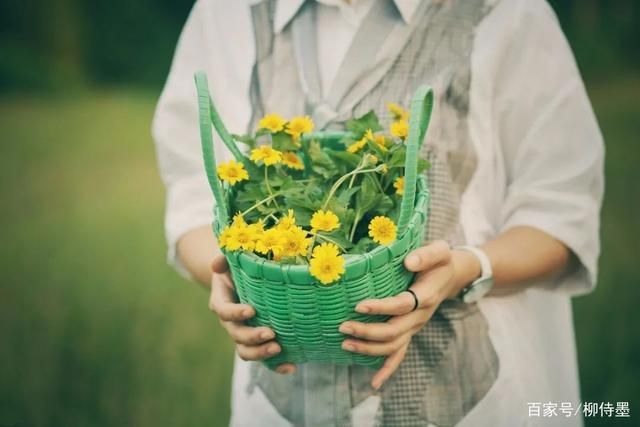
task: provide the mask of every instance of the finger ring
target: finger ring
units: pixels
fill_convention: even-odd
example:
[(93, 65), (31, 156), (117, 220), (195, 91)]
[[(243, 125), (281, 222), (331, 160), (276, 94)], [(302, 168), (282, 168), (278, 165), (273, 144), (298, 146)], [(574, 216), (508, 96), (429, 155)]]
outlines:
[(413, 296), (414, 302), (414, 306), (411, 311), (415, 311), (419, 306), (419, 301), (417, 296), (414, 291), (413, 291), (410, 289), (404, 290), (409, 293)]

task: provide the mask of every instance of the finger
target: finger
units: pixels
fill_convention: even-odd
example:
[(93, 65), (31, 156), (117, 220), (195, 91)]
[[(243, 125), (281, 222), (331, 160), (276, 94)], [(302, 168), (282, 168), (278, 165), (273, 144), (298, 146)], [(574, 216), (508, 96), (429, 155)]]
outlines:
[(387, 357), (382, 367), (376, 373), (372, 379), (371, 384), (374, 389), (378, 390), (391, 376), (397, 369), (404, 358), (408, 349), (409, 343), (407, 343), (399, 349)]
[(253, 361), (262, 360), (275, 355), (279, 353), (281, 349), (280, 345), (275, 342), (270, 342), (255, 346), (250, 346), (242, 344), (237, 344), (236, 347), (237, 352), (240, 358), (247, 361), (251, 360)]
[(250, 345), (255, 345), (264, 343), (274, 339), (276, 334), (268, 327), (252, 327), (244, 325), (240, 323), (234, 322), (223, 321), (222, 324), (234, 341), (239, 344)]
[(288, 363), (287, 363), (279, 365), (276, 369), (276, 372), (284, 375), (291, 374), (295, 373), (297, 369), (295, 365)]
[(409, 271), (416, 272), (427, 270), (441, 263), (448, 261), (450, 257), (450, 249), (448, 243), (442, 240), (438, 240), (417, 249), (408, 254), (404, 261), (404, 265)]
[(380, 342), (392, 341), (406, 333), (419, 324), (424, 324), (421, 321), (424, 316), (419, 311), (406, 315), (394, 317), (383, 323), (366, 323), (355, 321), (346, 321), (340, 325), (339, 331), (345, 334), (370, 341), (382, 341)]
[(409, 288), (416, 296), (419, 308), (430, 308), (437, 307), (446, 297), (450, 292), (450, 282), (453, 274), (451, 269), (447, 267), (443, 266), (418, 274), (415, 281)]
[(228, 265), (225, 257), (221, 254), (216, 254), (213, 259), (211, 263), (211, 268), (214, 273), (220, 274), (224, 273), (228, 271)]
[(380, 299), (371, 299), (363, 301), (357, 304), (355, 308), (355, 312), (366, 314), (381, 314), (397, 316), (406, 314), (412, 311), (415, 305), (415, 298), (408, 292), (402, 292), (399, 294), (392, 297)]
[(347, 351), (368, 355), (375, 356), (388, 355), (399, 349), (403, 345), (410, 339), (410, 334), (406, 334), (395, 340), (387, 342), (380, 342), (366, 341), (351, 339), (347, 339), (343, 341), (342, 348)]
[[(235, 295), (233, 290), (224, 284), (224, 275), (220, 275), (214, 274), (214, 279), (212, 283), (209, 305), (210, 309), (218, 314), (221, 320), (226, 321), (240, 321), (248, 319), (255, 315), (255, 310), (247, 304), (239, 304), (235, 302)], [(221, 280), (214, 280), (219, 277)]]

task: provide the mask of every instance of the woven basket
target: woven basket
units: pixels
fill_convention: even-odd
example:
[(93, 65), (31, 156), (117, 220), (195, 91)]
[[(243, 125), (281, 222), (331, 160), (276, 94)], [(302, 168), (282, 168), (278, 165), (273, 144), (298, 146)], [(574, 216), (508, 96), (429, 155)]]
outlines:
[[(416, 174), (419, 151), (429, 123), (434, 95), (428, 86), (420, 86), (410, 105), (410, 119), (405, 166), (405, 185), (397, 227), (398, 239), (387, 246), (379, 246), (364, 255), (347, 255), (344, 275), (337, 282), (324, 286), (311, 276), (307, 265), (282, 265), (246, 252), (225, 252), (237, 294), (241, 302), (254, 306), (257, 315), (246, 323), (252, 326), (267, 326), (273, 329), (282, 352), (264, 361), (272, 369), (285, 362), (299, 364), (312, 361), (364, 365), (378, 368), (385, 358), (381, 356), (369, 356), (345, 351), (340, 347), (346, 336), (338, 331), (340, 324), (348, 320), (372, 323), (385, 321), (388, 316), (358, 314), (354, 310), (356, 304), (365, 299), (391, 297), (403, 291), (412, 283), (413, 275), (404, 268), (403, 261), (407, 253), (421, 245), (428, 215), (429, 195), (426, 176)], [(199, 71), (195, 76), (198, 97), (201, 140), (206, 172), (216, 203), (213, 228), (216, 235), (229, 223), (230, 214), (216, 171), (211, 125), (239, 162), (243, 156), (219, 117), (209, 94), (206, 75)], [(350, 134), (346, 132), (314, 132), (302, 137), (322, 141), (335, 141)]]

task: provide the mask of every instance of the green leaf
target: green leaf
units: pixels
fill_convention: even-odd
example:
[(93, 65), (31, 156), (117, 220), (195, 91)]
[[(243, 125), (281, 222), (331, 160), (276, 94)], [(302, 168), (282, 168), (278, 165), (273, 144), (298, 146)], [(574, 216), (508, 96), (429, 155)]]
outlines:
[(353, 243), (352, 243), (345, 237), (343, 233), (337, 232), (326, 233), (324, 232), (318, 232), (318, 236), (325, 236), (331, 240), (324, 239), (321, 237), (318, 238), (318, 241), (323, 242), (333, 242), (338, 245), (346, 251), (353, 247)]
[(372, 151), (373, 151), (378, 158), (383, 158), (387, 154), (386, 153), (378, 144), (373, 141), (368, 140), (367, 143), (367, 147)]
[(309, 227), (311, 218), (313, 211), (312, 210), (300, 207), (293, 207), (294, 215), (296, 219), (296, 224), (303, 227)]
[(281, 151), (296, 151), (300, 148), (293, 142), (293, 139), (291, 135), (285, 132), (281, 131), (276, 133), (272, 135), (272, 145), (274, 149)]
[(364, 179), (362, 183), (361, 188), (358, 192), (356, 196), (356, 206), (355, 208), (356, 212), (360, 213), (360, 218), (366, 215), (373, 207), (377, 205), (379, 201), (382, 196), (379, 192), (376, 185), (369, 179)]
[(338, 203), (342, 204), (343, 205), (348, 206), (350, 201), (351, 197), (355, 194), (360, 190), (360, 186), (359, 185), (351, 188), (346, 188), (339, 190), (338, 189), (336, 200), (337, 198)]
[(363, 254), (371, 250), (375, 245), (374, 241), (368, 237), (362, 237), (349, 251), (350, 254)]
[(268, 197), (268, 193), (265, 186), (261, 183), (249, 183), (245, 185), (244, 189), (237, 192), (236, 201), (241, 202), (248, 202), (252, 204), (257, 202)]
[(405, 163), (406, 151), (406, 147), (400, 145), (399, 148), (395, 149), (392, 154), (387, 164), (389, 168), (398, 167), (403, 167)]
[(386, 195), (381, 195), (379, 200), (377, 204), (373, 207), (374, 212), (378, 214), (384, 215), (389, 212), (393, 208), (395, 204), (392, 198), (385, 194)]
[(236, 141), (244, 144), (249, 146), (251, 148), (255, 148), (256, 143), (255, 139), (248, 135), (242, 135), (232, 134), (232, 138)]
[(305, 209), (314, 212), (320, 208), (322, 202), (321, 199), (311, 200), (307, 194), (305, 194), (295, 197), (287, 197), (285, 201), (286, 205), (292, 208), (296, 208)]
[(258, 166), (254, 162), (244, 156), (241, 160), (243, 164), (249, 175), (249, 179), (252, 181), (261, 181), (264, 175), (263, 171), (263, 167)]
[(352, 132), (356, 135), (358, 139), (362, 137), (367, 130), (370, 129), (374, 132), (379, 131), (384, 129), (380, 124), (377, 116), (373, 110), (371, 110), (362, 116), (358, 118), (352, 119), (347, 121), (345, 125), (346, 129)]
[(361, 158), (359, 155), (345, 151), (340, 151), (328, 149), (326, 151), (334, 160), (338, 160), (343, 162), (351, 168), (355, 168), (359, 165)]
[(418, 161), (417, 171), (418, 173), (422, 173), (427, 170), (430, 169), (431, 165), (429, 161), (425, 160), (426, 159), (419, 158)]
[(329, 155), (323, 150), (319, 142), (314, 140), (309, 142), (308, 153), (311, 163), (313, 171), (323, 176), (324, 178), (329, 179), (338, 173), (338, 169), (336, 165)]

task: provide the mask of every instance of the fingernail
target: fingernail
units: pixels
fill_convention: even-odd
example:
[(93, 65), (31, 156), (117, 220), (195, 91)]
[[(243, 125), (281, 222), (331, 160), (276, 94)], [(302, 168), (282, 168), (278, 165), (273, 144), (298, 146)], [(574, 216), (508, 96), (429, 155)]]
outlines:
[(291, 366), (281, 366), (275, 369), (280, 374), (287, 375), (293, 373), (295, 370), (295, 368)]
[(355, 346), (353, 344), (346, 342), (345, 341), (342, 345), (342, 347), (344, 350), (351, 351), (355, 351)]
[(419, 266), (420, 260), (419, 256), (418, 256), (414, 254), (411, 254), (406, 257), (405, 262), (406, 267), (411, 268), (416, 268)]
[(270, 345), (267, 349), (267, 353), (271, 355), (278, 353), (280, 351), (279, 346), (278, 346), (274, 344), (272, 345)]
[(274, 338), (274, 334), (273, 332), (269, 330), (265, 330), (260, 333), (260, 337), (262, 340), (266, 340)]
[(359, 305), (357, 306), (356, 307), (356, 312), (363, 313), (365, 314), (370, 312), (371, 310), (369, 306), (363, 305)]
[(353, 334), (353, 330), (351, 327), (343, 325), (341, 325), (339, 329), (339, 331), (345, 334)]
[(383, 383), (381, 380), (376, 380), (372, 382), (372, 386), (375, 390), (379, 390)]
[(245, 317), (250, 317), (252, 314), (252, 312), (250, 308), (246, 308), (242, 311), (242, 315)]

